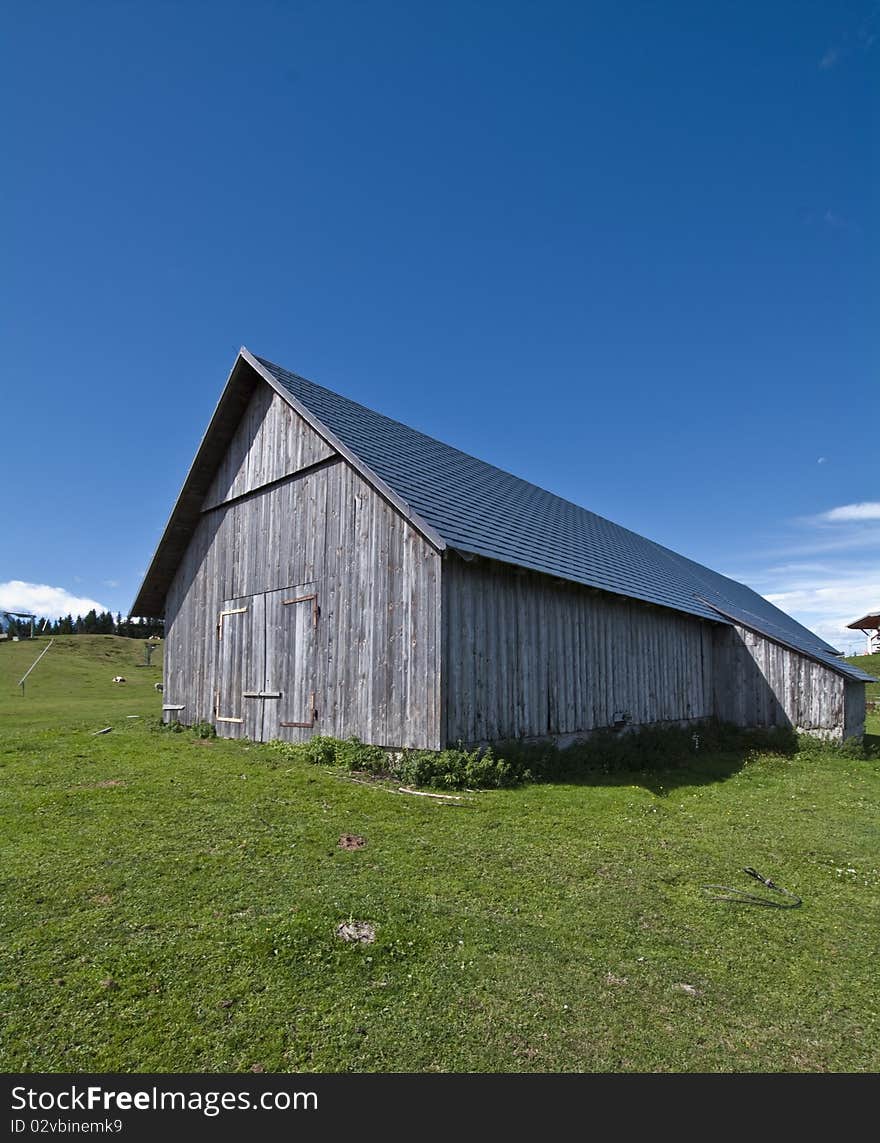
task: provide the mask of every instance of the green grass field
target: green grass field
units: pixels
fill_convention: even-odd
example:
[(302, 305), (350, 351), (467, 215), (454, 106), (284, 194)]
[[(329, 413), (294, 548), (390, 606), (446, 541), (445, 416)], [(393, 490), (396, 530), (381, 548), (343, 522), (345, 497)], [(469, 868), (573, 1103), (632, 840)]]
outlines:
[[(880, 654), (848, 657), (847, 662), (858, 666), (876, 679), (880, 680)], [(880, 702), (880, 681), (866, 684), (866, 699), (870, 702)]]
[[(159, 666), (141, 667), (142, 643), (106, 636), (61, 639), (34, 671), (23, 699), (14, 684), (45, 642), (0, 645), (0, 870), (0, 1069), (7, 1071), (552, 1071), (876, 1071), (880, 1065), (876, 947), (880, 878), (878, 847), (880, 762), (853, 759), (821, 747), (791, 757), (726, 755), (684, 759), (681, 767), (659, 772), (585, 776), (582, 782), (476, 793), (454, 806), (356, 783), (343, 773), (285, 760), (268, 748), (157, 729)], [(751, 865), (804, 898), (800, 909), (762, 908), (711, 901), (700, 886), (716, 882), (763, 892), (740, 871)], [(374, 944), (344, 943), (334, 931), (348, 919), (374, 924)], [(367, 844), (351, 852), (337, 845), (342, 834), (362, 835)]]

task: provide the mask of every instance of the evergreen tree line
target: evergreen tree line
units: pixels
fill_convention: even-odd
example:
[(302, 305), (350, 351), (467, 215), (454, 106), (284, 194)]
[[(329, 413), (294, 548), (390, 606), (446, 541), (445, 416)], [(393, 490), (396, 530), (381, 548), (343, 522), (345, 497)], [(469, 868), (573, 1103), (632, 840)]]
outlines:
[(8, 637), (18, 636), (23, 638), (30, 637), (33, 623), (33, 634), (40, 635), (106, 634), (142, 639), (164, 634), (164, 623), (160, 620), (133, 621), (122, 617), (120, 612), (114, 617), (110, 611), (98, 612), (94, 608), (85, 616), (67, 616), (53, 620), (42, 618), (35, 619), (9, 618)]

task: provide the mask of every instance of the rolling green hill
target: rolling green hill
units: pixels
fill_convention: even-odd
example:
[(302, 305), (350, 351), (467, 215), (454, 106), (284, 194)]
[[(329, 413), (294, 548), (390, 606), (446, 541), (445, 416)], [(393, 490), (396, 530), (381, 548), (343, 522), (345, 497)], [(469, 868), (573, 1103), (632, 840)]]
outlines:
[[(144, 666), (144, 641), (108, 635), (55, 636), (53, 644), (25, 682), (24, 696), (18, 682), (51, 640), (47, 638), (0, 642), (0, 718), (17, 727), (68, 727), (97, 723), (105, 726), (129, 715), (161, 715), (162, 697), (154, 687), (162, 678), (163, 643), (153, 653), (150, 667)], [(115, 684), (111, 681), (115, 675), (126, 677), (126, 684)]]
[[(853, 665), (858, 666), (879, 681), (866, 685), (866, 697), (869, 702), (880, 702), (880, 654), (847, 657), (846, 661)], [(873, 732), (880, 733), (880, 727)]]

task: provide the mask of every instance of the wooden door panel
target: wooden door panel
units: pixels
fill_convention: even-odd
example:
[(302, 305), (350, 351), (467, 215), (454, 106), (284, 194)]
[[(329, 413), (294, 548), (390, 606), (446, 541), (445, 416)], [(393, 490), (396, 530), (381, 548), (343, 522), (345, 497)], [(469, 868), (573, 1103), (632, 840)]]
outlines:
[(217, 625), (217, 652), (218, 656), (217, 689), (215, 697), (215, 720), (232, 736), (237, 736), (233, 728), (243, 726), (242, 673), (242, 661), (250, 608), (250, 600), (226, 601), (219, 614)]
[(318, 593), (314, 584), (305, 584), (266, 594), (266, 691), (277, 692), (280, 698), (265, 701), (265, 719), (264, 732), (270, 737), (280, 737), (282, 729), (291, 727), (310, 728), (316, 725), (317, 685), (317, 641), (320, 612)]
[(264, 688), (265, 666), (265, 595), (259, 594), (251, 598), (242, 651), (241, 683), (242, 691), (241, 705), (244, 717), (243, 735), (253, 741), (263, 741), (264, 702), (259, 696)]

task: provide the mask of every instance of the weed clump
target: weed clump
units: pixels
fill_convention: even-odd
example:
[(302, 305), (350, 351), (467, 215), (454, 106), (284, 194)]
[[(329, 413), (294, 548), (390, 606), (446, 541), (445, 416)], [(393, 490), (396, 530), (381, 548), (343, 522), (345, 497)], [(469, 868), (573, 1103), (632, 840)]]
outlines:
[(798, 738), (798, 752), (807, 756), (831, 753), (842, 758), (858, 760), (870, 760), (880, 758), (880, 736), (866, 734), (849, 738), (841, 742), (832, 742), (810, 734), (800, 734)]
[(150, 730), (161, 733), (182, 733), (187, 728), (176, 718), (167, 722), (158, 717), (151, 720), (147, 720), (146, 723)]
[(794, 754), (800, 746), (797, 736), (779, 727), (751, 732), (713, 721), (689, 728), (648, 727), (624, 733), (605, 728), (562, 749), (551, 742), (508, 741), (496, 745), (468, 749), (462, 745), (440, 751), (404, 749), (394, 750), (366, 744), (354, 736), (343, 740), (319, 735), (303, 743), (272, 742), (269, 747), (286, 758), (394, 779), (406, 784), (443, 789), (484, 788), (505, 788), (531, 782), (566, 780), (587, 772), (641, 771), (692, 765), (700, 751)]
[(355, 736), (342, 740), (317, 735), (305, 743), (271, 742), (269, 747), (287, 759), (343, 768), (350, 772), (365, 773), (378, 777), (392, 778), (403, 783), (449, 789), (471, 787), (491, 788), (512, 785), (528, 780), (532, 776), (527, 772), (519, 773), (489, 747), (470, 750), (450, 748), (442, 751), (418, 750), (390, 750), (364, 743)]

